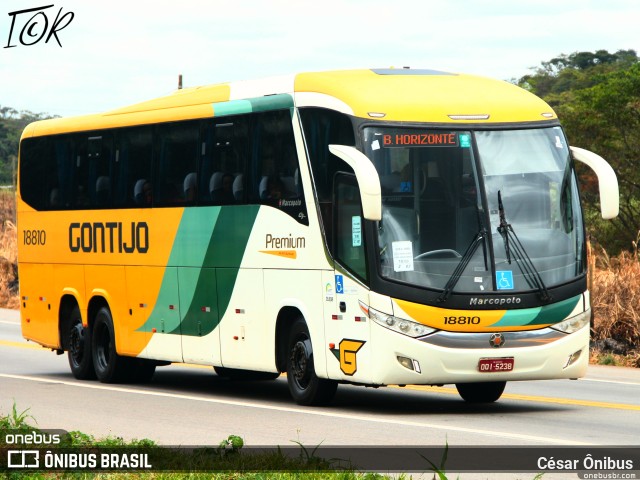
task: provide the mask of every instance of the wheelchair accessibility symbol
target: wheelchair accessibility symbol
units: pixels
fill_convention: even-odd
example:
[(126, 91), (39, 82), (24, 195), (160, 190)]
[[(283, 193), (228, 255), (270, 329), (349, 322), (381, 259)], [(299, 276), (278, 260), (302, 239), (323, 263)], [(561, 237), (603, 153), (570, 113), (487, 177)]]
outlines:
[(513, 275), (513, 271), (496, 271), (496, 284), (498, 290), (509, 290), (514, 288)]

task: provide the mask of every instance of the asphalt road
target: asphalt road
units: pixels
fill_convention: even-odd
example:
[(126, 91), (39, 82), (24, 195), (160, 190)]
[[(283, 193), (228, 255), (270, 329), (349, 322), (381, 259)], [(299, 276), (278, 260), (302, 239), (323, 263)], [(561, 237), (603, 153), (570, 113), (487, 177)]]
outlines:
[(82, 431), (99, 437), (109, 435), (131, 438), (149, 438), (166, 445), (216, 445), (230, 434), (241, 435), (248, 445), (353, 445), (546, 445), (640, 445), (640, 370), (611, 367), (590, 367), (587, 377), (578, 381), (563, 380), (509, 383), (500, 401), (490, 405), (472, 406), (462, 401), (453, 387), (391, 387), (376, 389), (341, 385), (332, 406), (319, 408), (299, 407), (290, 400), (285, 378), (264, 382), (231, 382), (217, 377), (211, 368), (177, 365), (159, 368), (149, 385), (109, 385), (75, 380), (70, 373), (66, 356), (60, 356), (22, 339), (17, 312), (0, 310), (0, 413), (7, 414), (15, 403), (18, 411), (27, 410), (39, 427)]

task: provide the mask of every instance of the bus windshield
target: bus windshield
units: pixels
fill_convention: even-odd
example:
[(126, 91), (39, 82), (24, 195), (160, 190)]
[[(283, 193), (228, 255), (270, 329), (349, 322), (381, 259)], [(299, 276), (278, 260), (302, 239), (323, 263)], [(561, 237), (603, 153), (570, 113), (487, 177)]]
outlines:
[(450, 293), (546, 291), (547, 287), (563, 284), (583, 274), (585, 241), (576, 180), (567, 143), (560, 127), (536, 128), (513, 130), (460, 131), (413, 128), (367, 127), (364, 131), (365, 154), (373, 161), (380, 177), (382, 196), (382, 220), (378, 222), (378, 257), (380, 274), (386, 279)]

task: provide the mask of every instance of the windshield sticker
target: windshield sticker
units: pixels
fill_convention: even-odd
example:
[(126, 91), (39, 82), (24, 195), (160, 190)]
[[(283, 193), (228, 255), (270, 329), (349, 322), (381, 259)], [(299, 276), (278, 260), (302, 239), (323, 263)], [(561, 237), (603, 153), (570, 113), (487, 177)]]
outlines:
[(387, 148), (398, 147), (418, 147), (422, 146), (441, 147), (458, 147), (458, 135), (455, 133), (432, 133), (410, 134), (402, 134), (383, 134), (383, 146)]
[(394, 269), (395, 272), (410, 271), (414, 270), (412, 241), (396, 241), (392, 243), (392, 249)]
[(372, 150), (379, 150), (380, 148), (380, 144), (378, 140), (377, 139), (373, 141), (371, 145)]
[(555, 145), (558, 149), (562, 149), (563, 147), (563, 145), (559, 136), (555, 136), (555, 141), (556, 139)]
[(362, 244), (362, 238), (361, 217), (359, 216), (352, 216), (352, 247), (360, 247)]
[(498, 290), (507, 290), (514, 289), (513, 275), (513, 271), (496, 271), (496, 282)]
[(471, 144), (470, 134), (461, 134), (459, 135), (460, 147), (463, 148), (470, 148)]

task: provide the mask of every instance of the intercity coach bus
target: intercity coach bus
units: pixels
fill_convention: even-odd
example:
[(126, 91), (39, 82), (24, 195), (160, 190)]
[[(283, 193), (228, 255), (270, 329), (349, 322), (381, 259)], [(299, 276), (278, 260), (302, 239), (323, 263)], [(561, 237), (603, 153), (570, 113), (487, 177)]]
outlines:
[(372, 386), (455, 384), (464, 401), (489, 403), (500, 398), (507, 381), (583, 377), (588, 362), (590, 299), (587, 287), (586, 241), (574, 160), (586, 162), (598, 175), (603, 218), (618, 215), (618, 185), (612, 168), (592, 152), (570, 147), (554, 111), (541, 99), (509, 83), (467, 75), (416, 69), (374, 69), (315, 73), (181, 89), (168, 96), (100, 114), (35, 122), (24, 130), (20, 146), (18, 208), (21, 323), (24, 337), (67, 356), (74, 377), (110, 382), (148, 382), (159, 365), (184, 362), (213, 366), (218, 375), (239, 379), (274, 379), (285, 371), (292, 398), (301, 405), (331, 402), (339, 382)]

